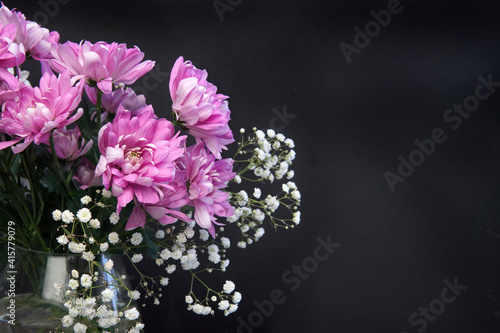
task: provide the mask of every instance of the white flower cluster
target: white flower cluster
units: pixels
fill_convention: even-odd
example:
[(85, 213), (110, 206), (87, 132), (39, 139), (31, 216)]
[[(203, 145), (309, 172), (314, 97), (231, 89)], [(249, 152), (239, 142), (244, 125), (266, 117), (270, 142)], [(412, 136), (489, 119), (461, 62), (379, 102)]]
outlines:
[[(267, 180), (272, 182), (276, 179), (280, 180), (284, 178), (291, 179), (294, 177), (294, 171), (289, 169), (296, 155), (293, 149), (295, 146), (293, 140), (285, 137), (282, 133), (276, 134), (274, 130), (270, 129), (265, 133), (261, 130), (254, 129), (254, 137), (250, 137), (247, 146), (251, 144), (255, 146), (252, 157), (250, 160), (249, 169), (253, 171), (255, 176), (260, 180)], [(240, 151), (245, 153), (245, 149)]]
[(205, 315), (212, 314), (212, 316), (215, 312), (210, 304), (210, 301), (216, 303), (217, 308), (222, 311), (223, 311), (226, 316), (234, 312), (238, 309), (238, 303), (241, 301), (242, 297), (241, 293), (235, 291), (235, 284), (231, 281), (227, 280), (223, 286), (222, 291), (218, 293), (214, 293), (209, 299), (208, 295), (204, 300), (200, 301), (191, 293), (185, 297), (185, 301), (188, 305), (188, 309), (198, 314)]
[[(254, 132), (246, 141), (243, 136), (236, 156), (243, 156), (236, 161), (242, 163), (249, 163), (247, 167), (240, 172), (235, 182), (239, 184), (242, 177), (258, 182), (268, 181), (272, 183), (276, 180), (289, 179), (281, 184), (281, 192), (276, 195), (268, 195), (264, 197), (260, 188), (255, 187), (251, 196), (243, 190), (231, 194), (231, 203), (234, 208), (234, 215), (226, 219), (228, 222), (237, 224), (240, 228), (243, 239), (236, 244), (242, 249), (260, 239), (266, 231), (261, 227), (267, 215), (275, 228), (278, 227), (291, 228), (300, 223), (300, 212), (298, 208), (301, 196), (296, 184), (290, 180), (294, 175), (294, 171), (289, 168), (295, 158), (294, 143), (292, 139), (286, 137), (282, 134), (270, 129), (265, 132), (254, 128)], [(288, 210), (292, 217), (282, 218), (276, 217), (281, 207)], [(245, 175), (249, 170), (253, 172), (253, 176)], [(243, 135), (245, 130), (240, 131)]]
[[(65, 302), (64, 305), (67, 310), (68, 314), (62, 317), (60, 325), (64, 328), (72, 327), (74, 332), (86, 332), (89, 327), (85, 324), (90, 322), (97, 323), (98, 327), (105, 329), (113, 327), (127, 327), (129, 333), (139, 333), (145, 325), (137, 321), (141, 315), (135, 307), (124, 306), (124, 308), (118, 309), (115, 302), (111, 302), (115, 299), (115, 287), (105, 287), (104, 279), (101, 281), (99, 272), (95, 272), (81, 273), (74, 269), (71, 272), (71, 278), (66, 285), (54, 284), (56, 295), (64, 295)], [(113, 267), (113, 263), (110, 259), (105, 265), (108, 269)], [(101, 290), (97, 297), (95, 295), (97, 290)]]

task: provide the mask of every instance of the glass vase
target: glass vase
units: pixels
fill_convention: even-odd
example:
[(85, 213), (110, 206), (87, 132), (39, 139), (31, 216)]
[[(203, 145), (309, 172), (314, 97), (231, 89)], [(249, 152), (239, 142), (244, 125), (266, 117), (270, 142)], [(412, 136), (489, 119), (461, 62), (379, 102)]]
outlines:
[[(51, 332), (73, 332), (72, 328), (65, 328), (61, 326), (61, 318), (69, 313), (65, 305), (65, 293), (57, 293), (55, 285), (66, 285), (72, 277), (72, 271), (76, 270), (81, 275), (89, 272), (89, 262), (74, 254), (58, 254), (42, 252), (16, 247), (14, 252), (9, 248), (9, 260), (0, 273), (0, 332), (11, 333), (38, 332), (42, 333)], [(117, 283), (114, 277), (120, 277), (125, 274), (125, 267), (120, 255), (98, 254), (94, 260), (102, 267), (110, 258), (115, 262), (109, 274), (100, 269), (96, 269), (101, 287), (93, 288), (91, 296), (98, 295), (106, 287), (114, 290), (114, 297), (105, 305), (110, 309), (118, 311), (131, 301), (126, 288)], [(110, 332), (117, 328), (120, 333), (131, 327), (125, 322), (119, 324), (112, 328), (107, 328)], [(96, 318), (95, 322), (86, 323), (89, 328), (88, 332), (99, 332)]]

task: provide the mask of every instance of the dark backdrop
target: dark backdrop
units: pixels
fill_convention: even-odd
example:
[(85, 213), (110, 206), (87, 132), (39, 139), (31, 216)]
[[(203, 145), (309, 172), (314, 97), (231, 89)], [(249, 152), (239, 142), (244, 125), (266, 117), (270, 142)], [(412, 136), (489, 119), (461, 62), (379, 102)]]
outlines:
[[(4, 0), (5, 5), (15, 8), (61, 34), (61, 40), (117, 41), (139, 46), (148, 59), (157, 60), (156, 75), (139, 85), (159, 115), (169, 115), (168, 72), (179, 54), (208, 70), (210, 80), (231, 99), (232, 129), (275, 126), (296, 141), (295, 180), (302, 192), (302, 223), (294, 230), (274, 232), (269, 229), (260, 243), (243, 251), (233, 247), (230, 252), (231, 264), (225, 277), (235, 281), (244, 298), (236, 315), (201, 317), (185, 310), (183, 299), (187, 276), (176, 278), (165, 291), (161, 306), (149, 305), (141, 311), (149, 332), (237, 332), (277, 332), (498, 332), (500, 328), (500, 244), (499, 119), (500, 89), (499, 45), (500, 7), (497, 1), (402, 1), (399, 5), (394, 1), (257, 1), (223, 0), (215, 2), (220, 8), (218, 13), (212, 1), (112, 1), (42, 0), (38, 2)], [(337, 244), (332, 253), (316, 252), (318, 237)], [(447, 110), (464, 103), (471, 112)], [(286, 112), (288, 119), (273, 122)], [(402, 165), (411, 158), (416, 166)], [(376, 15), (383, 23), (370, 23)], [(371, 28), (365, 37), (358, 33)], [(278, 304), (269, 306), (272, 297)], [(305, 267), (294, 271), (294, 265)]]

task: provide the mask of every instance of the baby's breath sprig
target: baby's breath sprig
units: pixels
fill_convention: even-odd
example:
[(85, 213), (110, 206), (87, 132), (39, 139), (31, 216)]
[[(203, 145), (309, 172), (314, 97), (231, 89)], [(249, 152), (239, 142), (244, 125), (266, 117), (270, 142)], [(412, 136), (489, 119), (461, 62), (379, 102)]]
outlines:
[[(245, 248), (249, 244), (259, 240), (264, 234), (263, 221), (268, 217), (274, 229), (281, 227), (286, 229), (295, 227), (300, 221), (300, 212), (298, 208), (300, 204), (301, 195), (295, 183), (290, 180), (294, 177), (294, 171), (289, 168), (295, 158), (294, 143), (292, 139), (287, 138), (282, 134), (270, 129), (265, 132), (254, 128), (252, 134), (245, 138), (245, 129), (240, 130), (241, 136), (237, 151), (234, 157), (237, 175), (233, 181), (239, 183), (243, 180), (262, 183), (280, 181), (287, 179), (288, 181), (281, 184), (281, 192), (276, 195), (269, 195), (263, 197), (261, 189), (256, 187), (251, 197), (244, 189), (238, 192), (231, 192), (230, 202), (234, 209), (234, 215), (226, 219), (228, 222), (237, 224), (241, 231), (242, 239), (237, 245), (241, 248)], [(276, 216), (280, 207), (287, 210), (290, 217), (284, 218)], [(237, 167), (244, 164), (244, 167)]]

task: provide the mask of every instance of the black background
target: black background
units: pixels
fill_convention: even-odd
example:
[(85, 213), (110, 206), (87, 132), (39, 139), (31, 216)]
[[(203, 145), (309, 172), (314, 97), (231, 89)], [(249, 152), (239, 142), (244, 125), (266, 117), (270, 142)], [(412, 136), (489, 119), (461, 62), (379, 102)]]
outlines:
[[(231, 278), (244, 296), (237, 313), (227, 317), (221, 315), (202, 317), (187, 311), (182, 297), (188, 289), (187, 274), (173, 279), (159, 306), (149, 305), (141, 310), (148, 332), (236, 332), (239, 317), (257, 327), (239, 332), (418, 332), (500, 332), (500, 240), (499, 123), (500, 90), (493, 93), (455, 130), (442, 119), (446, 110), (474, 93), (480, 76), (500, 81), (499, 55), (500, 7), (497, 1), (401, 1), (402, 11), (347, 62), (338, 44), (344, 42), (352, 45), (356, 27), (364, 28), (373, 18), (370, 12), (386, 9), (388, 1), (232, 1), (232, 9), (219, 16), (211, 0), (205, 1), (76, 1), (45, 2), (5, 0), (7, 6), (16, 8), (61, 34), (61, 41), (115, 41), (139, 46), (148, 59), (156, 60), (161, 76), (157, 86), (146, 91), (148, 101), (162, 117), (171, 114), (167, 73), (180, 54), (209, 71), (209, 80), (218, 86), (220, 92), (229, 95), (233, 130), (270, 127), (276, 111), (284, 109), (293, 116), (281, 131), (296, 142), (295, 180), (302, 192), (302, 223), (294, 230), (274, 232), (270, 229), (259, 243), (241, 251), (233, 245), (229, 254), (231, 264), (226, 275), (213, 277), (216, 284)], [(427, 140), (435, 128), (442, 128), (448, 138), (402, 183), (397, 183), (392, 193), (384, 177), (384, 171), (397, 172), (399, 154), (406, 158), (417, 148), (414, 139)], [(318, 237), (329, 237), (341, 246), (294, 290), (281, 278), (285, 272), (314, 254)], [(456, 281), (468, 287), (425, 326), (409, 324), (409, 317), (421, 307), (436, 306), (447, 281)], [(258, 315), (255, 302), (269, 301), (272, 290), (281, 289), (286, 299), (267, 316)]]

